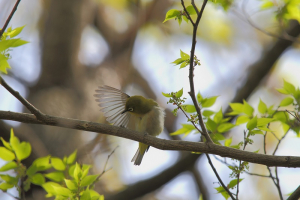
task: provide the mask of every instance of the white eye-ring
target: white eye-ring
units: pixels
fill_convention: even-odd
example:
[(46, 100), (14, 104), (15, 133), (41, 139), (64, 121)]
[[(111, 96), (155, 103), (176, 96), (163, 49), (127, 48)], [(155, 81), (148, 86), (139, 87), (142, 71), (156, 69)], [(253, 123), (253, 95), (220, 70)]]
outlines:
[(133, 110), (133, 108), (128, 108), (128, 111), (132, 112)]

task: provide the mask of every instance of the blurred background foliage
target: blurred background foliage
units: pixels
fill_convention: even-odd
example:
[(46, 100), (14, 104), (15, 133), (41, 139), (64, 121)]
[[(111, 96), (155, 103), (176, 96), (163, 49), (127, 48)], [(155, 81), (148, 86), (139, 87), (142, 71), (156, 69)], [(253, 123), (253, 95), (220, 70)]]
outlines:
[[(181, 23), (180, 27), (175, 19), (162, 23), (168, 10), (173, 9), (183, 10), (179, 1), (165, 0), (63, 0), (22, 0), (10, 24), (14, 28), (26, 25), (19, 37), (30, 42), (10, 52), (12, 58), (8, 61), (12, 69), (3, 78), (42, 112), (52, 115), (106, 123), (104, 118), (93, 98), (94, 91), (98, 86), (103, 84), (122, 89), (130, 95), (140, 94), (158, 101), (160, 105), (166, 109), (165, 128), (164, 133), (159, 137), (169, 139), (181, 139), (177, 136), (172, 137), (168, 134), (176, 131), (186, 120), (181, 112), (177, 118), (170, 111), (173, 105), (167, 105), (167, 99), (162, 96), (161, 92), (179, 91), (183, 87), (184, 95), (190, 104), (189, 94), (188, 68), (180, 69), (170, 63), (178, 58), (181, 51), (190, 52), (192, 28), (190, 23)], [(283, 78), (296, 86), (300, 84), (298, 76), (300, 59), (299, 41), (294, 43), (300, 32), (298, 23), (289, 19), (300, 20), (297, 12), (291, 16), (287, 2), (299, 5), (299, 1), (250, 1), (219, 1), (208, 3), (198, 29), (197, 38), (196, 54), (201, 64), (195, 70), (195, 89), (205, 97), (220, 95), (212, 110), (219, 111), (221, 107), (225, 111), (232, 100), (240, 102), (245, 98), (256, 109), (260, 98), (269, 105), (278, 105), (284, 97), (274, 89), (283, 85)], [(31, 125), (8, 121), (0, 121), (0, 134), (8, 141), (10, 127), (14, 127), (15, 132), (18, 137), (31, 143), (33, 154), (27, 161), (29, 165), (35, 158), (48, 155), (63, 157), (78, 149), (79, 162), (94, 164), (93, 172), (98, 173), (102, 171), (107, 156), (118, 144), (120, 147), (111, 158), (109, 164), (113, 169), (106, 173), (96, 186), (96, 190), (108, 199), (198, 199), (201, 193), (205, 199), (224, 199), (213, 189), (219, 185), (205, 158), (200, 155), (182, 152), (162, 151), (151, 148), (140, 167), (133, 166), (130, 160), (137, 146), (137, 142), (105, 135), (45, 126)], [(246, 178), (241, 184), (240, 199), (279, 199), (276, 189), (270, 179), (243, 174), (241, 178)], [(283, 194), (291, 193), (300, 183), (300, 169), (278, 168)], [(287, 135), (277, 154), (299, 156), (299, 139), (292, 133)], [(0, 109), (21, 112), (27, 112), (20, 103), (0, 87)], [(4, 23), (15, 2), (11, 0), (0, 0), (0, 24)], [(224, 182), (228, 184), (230, 170), (215, 159), (213, 161)], [(233, 145), (243, 140), (243, 126), (231, 130), (226, 137), (233, 137)], [(39, 187), (30, 189), (26, 199), (44, 199), (44, 193)], [(262, 137), (255, 136), (253, 145), (246, 148), (250, 151), (254, 151), (262, 148)], [(263, 165), (250, 164), (250, 172), (269, 174)], [(267, 138), (267, 151), (272, 152), (278, 141), (269, 134)], [(183, 139), (197, 141), (200, 134), (191, 134)], [(276, 133), (279, 137), (283, 132), (279, 125)], [(0, 199), (8, 199), (7, 194), (0, 194)], [(202, 1), (196, 1), (198, 7), (202, 6)], [(287, 40), (278, 39), (279, 35)]]

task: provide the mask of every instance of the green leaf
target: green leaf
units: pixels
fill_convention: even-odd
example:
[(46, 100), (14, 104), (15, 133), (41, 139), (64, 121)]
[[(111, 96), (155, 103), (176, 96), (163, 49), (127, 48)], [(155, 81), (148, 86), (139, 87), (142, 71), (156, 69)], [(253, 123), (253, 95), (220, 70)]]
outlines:
[(190, 133), (192, 131), (196, 129), (193, 125), (189, 124), (182, 124), (182, 128), (177, 130), (177, 131), (174, 132), (170, 134), (171, 136), (175, 135), (186, 134), (186, 135)]
[(222, 107), (215, 115), (213, 119), (218, 125), (222, 120), (223, 118)]
[(75, 150), (67, 159), (67, 164), (69, 165), (74, 163), (76, 159), (77, 155), (77, 150)]
[(178, 19), (178, 22), (180, 26), (182, 22), (182, 15), (179, 15), (177, 19)]
[(189, 22), (188, 18), (184, 15), (182, 15), (183, 20), (186, 21), (187, 24)]
[(190, 59), (190, 55), (187, 54), (181, 50), (180, 51), (180, 55), (183, 60), (187, 60)]
[(240, 103), (231, 103), (229, 104), (232, 110), (238, 113), (242, 113), (244, 110), (244, 105)]
[(244, 124), (245, 123), (249, 121), (251, 119), (246, 115), (242, 115), (238, 117), (236, 121), (236, 125)]
[(219, 133), (214, 133), (212, 134), (211, 135), (211, 136), (213, 140), (214, 141), (218, 141), (227, 139), (221, 134)]
[(265, 114), (267, 111), (267, 107), (265, 103), (260, 99), (259, 105), (258, 106), (258, 110), (261, 114)]
[(247, 124), (247, 128), (248, 130), (252, 130), (257, 127), (257, 117), (256, 116), (250, 120)]
[(183, 58), (179, 58), (177, 59), (171, 63), (175, 63), (173, 64), (178, 65), (184, 62), (186, 60), (181, 59)]
[[(227, 188), (232, 189), (230, 188), (234, 188), (237, 184), (238, 183), (237, 179), (232, 179), (234, 180), (231, 180), (229, 184), (228, 183)], [(239, 184), (240, 182), (244, 179), (239, 179)]]
[(76, 163), (73, 176), (76, 181), (78, 182), (78, 181), (81, 177), (81, 169), (79, 164), (77, 163)]
[(204, 110), (202, 114), (204, 115), (202, 116), (208, 117), (214, 114), (216, 112), (209, 110)]
[(171, 19), (176, 18), (181, 15), (180, 11), (175, 9), (173, 9), (169, 10), (166, 14), (165, 21), (164, 19), (163, 23)]
[(250, 131), (253, 135), (258, 134), (264, 135), (264, 133), (260, 130), (252, 130)]
[(271, 131), (268, 127), (267, 129), (267, 126), (260, 126), (258, 127), (260, 130), (272, 132), (272, 129)]
[(197, 100), (199, 104), (202, 102), (203, 98), (201, 94), (200, 95), (200, 91), (197, 95)]
[(268, 124), (273, 121), (275, 120), (272, 118), (258, 118), (257, 121), (257, 126), (263, 126)]
[(51, 163), (54, 169), (61, 171), (65, 170), (66, 166), (65, 165), (61, 159), (56, 157), (51, 157)]
[(91, 166), (92, 165), (88, 165), (84, 164), (82, 166), (82, 178), (84, 178), (88, 173)]
[(77, 187), (75, 183), (74, 182), (74, 181), (66, 179), (64, 179), (65, 182), (68, 189), (73, 190), (77, 190)]
[(76, 165), (77, 164), (74, 164), (70, 166), (68, 172), (71, 177), (74, 178), (74, 173)]
[(271, 1), (267, 1), (263, 2), (263, 4), (261, 5), (261, 9), (268, 9), (272, 7), (274, 7), (274, 3)]
[(18, 166), (16, 162), (12, 161), (13, 162), (9, 162), (4, 165), (0, 168), (0, 172), (2, 172), (17, 168)]
[(8, 34), (10, 37), (11, 38), (15, 37), (21, 33), (21, 32), (25, 26), (25, 25), (21, 27), (18, 27), (13, 30)]
[(218, 193), (223, 193), (221, 192), (227, 191), (221, 186), (214, 188), (216, 189)]
[(193, 6), (191, 5), (190, 5), (186, 7), (186, 9), (189, 14), (189, 15), (193, 15), (197, 14), (197, 13)]
[(286, 123), (288, 121), (289, 117), (287, 113), (283, 111), (279, 111), (281, 112), (276, 112), (273, 117), (275, 120), (280, 121)]
[(172, 95), (167, 93), (163, 93), (162, 91), (162, 95), (166, 97), (172, 97)]
[(13, 144), (12, 146), (15, 152), (17, 157), (20, 161), (25, 159), (29, 157), (31, 153), (31, 146), (29, 142), (21, 142), (23, 143), (19, 143), (18, 147), (14, 146), (17, 148), (14, 148)]
[(13, 184), (9, 184), (9, 183), (4, 182), (0, 184), (0, 190), (6, 191), (7, 190), (14, 187), (14, 185)]
[(45, 174), (45, 177), (53, 181), (57, 182), (61, 182), (63, 181), (65, 177), (64, 178), (64, 173), (59, 171), (54, 171), (56, 172), (52, 172)]
[(175, 96), (178, 98), (180, 98), (183, 94), (183, 87), (182, 89), (177, 92), (176, 92)]
[(99, 175), (89, 175), (85, 177), (84, 177), (81, 182), (81, 186), (84, 187), (90, 185), (95, 182), (97, 178)]
[(212, 121), (209, 117), (206, 123), (207, 129), (212, 132), (215, 132), (217, 128), (217, 125), (213, 120)]
[(249, 116), (252, 116), (254, 111), (254, 108), (250, 105), (244, 100), (243, 99), (244, 104), (244, 108), (243, 112)]
[(212, 97), (203, 99), (202, 102), (202, 106), (203, 108), (208, 107), (212, 107), (210, 106), (214, 105), (215, 102), (218, 97), (219, 96), (214, 96)]
[(6, 161), (11, 161), (15, 159), (15, 157), (14, 153), (9, 150), (8, 149), (4, 147), (0, 147), (0, 158)]
[(294, 101), (295, 100), (291, 97), (287, 97), (281, 101), (280, 106), (285, 107), (283, 106), (287, 106), (293, 103)]
[(91, 198), (90, 191), (88, 190), (84, 191), (83, 191), (80, 197), (80, 200), (91, 200)]
[(45, 183), (45, 179), (43, 175), (41, 173), (37, 173), (32, 176), (30, 178), (31, 183), (35, 184), (36, 185), (40, 185), (40, 186)]
[(267, 111), (269, 115), (273, 115), (275, 112), (275, 110), (273, 110), (274, 105), (271, 105), (268, 109), (268, 111)]
[(10, 69), (11, 68), (8, 62), (7, 63), (7, 58), (2, 54), (0, 52), (0, 72), (4, 72), (2, 73), (7, 74), (7, 69)]
[(192, 113), (196, 112), (196, 109), (194, 105), (183, 105), (184, 110), (188, 113)]
[(179, 69), (185, 68), (189, 63), (185, 61), (180, 65), (180, 68)]
[(38, 171), (44, 171), (51, 168), (53, 166), (50, 163), (50, 156), (45, 156), (47, 157), (41, 157), (36, 159), (31, 166), (27, 169), (26, 173), (29, 177), (30, 176), (34, 174)]
[(281, 122), (282, 128), (284, 133), (286, 133), (290, 128), (290, 126), (288, 124)]
[(56, 194), (55, 190), (53, 186), (62, 187), (57, 183), (53, 182), (49, 181), (50, 182), (47, 182), (43, 184), (42, 185), (42, 186), (44, 189), (48, 194), (53, 194), (51, 195)]
[(3, 144), (8, 150), (12, 150), (12, 149), (9, 143), (7, 142), (1, 137), (1, 140)]
[(288, 94), (290, 93), (283, 88), (276, 88), (277, 91), (283, 94)]
[(11, 175), (4, 174), (0, 174), (1, 179), (7, 182), (8, 184), (17, 185), (19, 180), (18, 179), (18, 178), (10, 176)]
[(224, 124), (220, 124), (217, 129), (219, 133), (227, 132), (228, 131), (234, 127), (236, 125), (229, 123), (222, 123)]
[(67, 197), (72, 196), (72, 192), (68, 189), (59, 185), (60, 186), (52, 185), (53, 189), (54, 189), (54, 193), (55, 195), (59, 195)]
[(225, 140), (224, 145), (225, 146), (229, 147), (231, 145), (232, 141), (232, 137), (230, 138)]
[(284, 84), (283, 88), (290, 94), (293, 94), (295, 91), (295, 86), (288, 82), (284, 80), (283, 79), (284, 83)]

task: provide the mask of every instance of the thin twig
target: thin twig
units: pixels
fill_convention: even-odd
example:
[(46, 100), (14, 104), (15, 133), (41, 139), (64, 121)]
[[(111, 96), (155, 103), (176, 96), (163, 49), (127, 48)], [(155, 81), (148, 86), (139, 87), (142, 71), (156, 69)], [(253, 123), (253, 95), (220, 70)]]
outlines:
[(189, 121), (191, 121), (191, 122), (198, 131), (202, 134), (204, 133), (196, 126), (195, 122), (190, 120), (190, 119), (186, 113), (182, 108), (182, 107), (177, 105), (180, 110), (182, 111)]
[(208, 154), (205, 154), (211, 167), (213, 170), (218, 180), (224, 189), (232, 199), (232, 200), (236, 200), (235, 199), (232, 194), (229, 190), (225, 185), (220, 177), (213, 164)]
[(29, 102), (16, 91), (9, 86), (4, 79), (0, 76), (0, 84), (15, 97), (23, 104), (26, 108), (40, 120), (45, 118), (45, 114), (44, 114), (36, 108)]
[(197, 112), (199, 120), (199, 123), (203, 132), (203, 135), (208, 143), (213, 143), (213, 142), (209, 135), (205, 125), (204, 122), (202, 115), (200, 106), (199, 106), (195, 96), (194, 81), (193, 79), (194, 75), (194, 60), (196, 41), (197, 29), (201, 18), (208, 0), (204, 0), (199, 14), (198, 13), (197, 19), (194, 25), (193, 26), (192, 47), (191, 48), (190, 61), (189, 76), (190, 86), (190, 90), (189, 94), (190, 94), (192, 100)]
[(281, 142), (286, 136), (289, 131), (289, 129), (284, 135), (278, 142), (274, 150), (272, 155), (275, 155), (276, 151), (277, 151), (279, 146)]
[(199, 12), (197, 6), (195, 4), (194, 0), (191, 0), (191, 3), (195, 10), (197, 14), (198, 16), (199, 14)]
[(112, 169), (112, 167), (110, 167), (110, 168), (106, 170), (106, 168), (108, 161), (113, 153), (114, 153), (119, 146), (115, 147), (115, 148), (108, 156), (105, 164), (103, 170), (101, 174), (100, 173), (95, 182), (98, 181), (103, 174)]
[(277, 182), (276, 186), (281, 200), (283, 200), (283, 197), (280, 186), (280, 182), (278, 174), (278, 170), (277, 169), (279, 168), (275, 167), (275, 171), (276, 181)]
[(286, 112), (287, 112), (294, 117), (300, 122), (300, 120), (297, 114), (292, 114), (290, 111), (286, 110)]
[[(300, 41), (293, 37), (289, 35), (285, 32), (281, 35), (278, 35), (267, 31), (257, 26), (251, 19), (251, 18), (247, 12), (246, 9), (248, 1), (243, 1), (242, 6), (242, 10), (244, 14), (246, 17), (247, 22), (253, 27), (258, 30), (269, 36), (274, 37), (280, 39), (291, 41), (296, 43), (300, 43)], [(238, 13), (236, 12), (236, 14), (240, 14)]]
[[(244, 171), (246, 174), (256, 176), (262, 177), (275, 179), (275, 177), (268, 175), (264, 175), (255, 173), (247, 172), (249, 171)], [(227, 163), (225, 160), (220, 159), (215, 155), (214, 154), (214, 158), (220, 162), (228, 166), (236, 167), (238, 165), (232, 164)]]
[(187, 10), (186, 9), (184, 2), (184, 0), (181, 0), (181, 3), (184, 9), (185, 13), (187, 17), (191, 22), (194, 27), (195, 25), (195, 24), (189, 14)]
[(22, 0), (17, 0), (17, 1), (14, 6), (4, 25), (2, 29), (0, 31), (0, 38), (1, 38), (7, 27), (14, 14), (17, 9), (18, 6), (21, 1)]

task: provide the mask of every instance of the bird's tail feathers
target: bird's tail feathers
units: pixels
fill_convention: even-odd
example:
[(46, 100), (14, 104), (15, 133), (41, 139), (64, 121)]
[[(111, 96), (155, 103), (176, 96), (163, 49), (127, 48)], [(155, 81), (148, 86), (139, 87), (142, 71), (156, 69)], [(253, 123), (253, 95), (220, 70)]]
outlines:
[(142, 160), (145, 153), (149, 148), (149, 146), (142, 143), (139, 143), (139, 146), (134, 156), (131, 161), (132, 162), (134, 162), (134, 165), (140, 165)]

